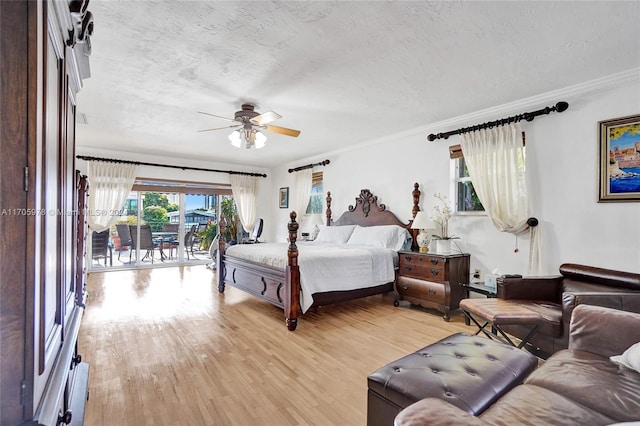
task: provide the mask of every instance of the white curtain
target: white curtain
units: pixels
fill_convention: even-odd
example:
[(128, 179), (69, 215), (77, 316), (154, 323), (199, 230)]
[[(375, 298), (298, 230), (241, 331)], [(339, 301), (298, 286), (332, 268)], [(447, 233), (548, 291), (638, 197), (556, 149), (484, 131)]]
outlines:
[(306, 214), (306, 211), (310, 198), (312, 186), (312, 168), (309, 168), (296, 172), (293, 192), (293, 203), (292, 207), (297, 214), (297, 222), (300, 224), (304, 215)]
[(230, 181), (234, 200), (238, 210), (238, 216), (244, 230), (250, 234), (252, 232), (256, 218), (256, 197), (258, 182), (258, 178), (254, 176), (234, 174), (230, 174)]
[[(516, 234), (526, 231), (528, 227), (527, 220), (529, 216), (529, 199), (527, 191), (524, 147), (519, 123), (515, 123), (508, 125), (461, 134), (461, 146), (465, 161), (475, 190), (486, 211), (496, 228), (501, 231)], [(540, 275), (540, 232), (533, 226), (530, 230), (530, 249), (527, 275)]]
[(88, 222), (90, 227), (93, 231), (100, 232), (107, 229), (119, 219), (119, 212), (123, 207), (128, 196), (132, 188), (136, 175), (137, 166), (132, 164), (126, 164), (98, 161), (90, 161), (88, 164), (88, 178), (89, 182), (88, 201)]

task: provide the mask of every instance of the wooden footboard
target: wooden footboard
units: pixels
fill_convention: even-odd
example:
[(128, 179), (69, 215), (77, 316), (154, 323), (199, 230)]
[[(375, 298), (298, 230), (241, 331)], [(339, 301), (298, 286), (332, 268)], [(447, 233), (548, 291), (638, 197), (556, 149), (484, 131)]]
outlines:
[(296, 221), (297, 214), (294, 210), (290, 214), (290, 221), (288, 225), (289, 236), (288, 259), (285, 275), (285, 286), (286, 294), (284, 310), (287, 328), (291, 331), (295, 330), (300, 312), (300, 276), (298, 262), (298, 249), (296, 244), (299, 225)]
[(297, 214), (292, 210), (288, 224), (289, 236), (289, 243), (287, 261), (287, 266), (285, 270), (264, 265), (254, 262), (225, 256), (226, 242), (223, 237), (226, 223), (224, 219), (220, 219), (220, 234), (218, 264), (218, 292), (224, 292), (226, 283), (232, 285), (255, 296), (284, 309), (285, 321), (288, 329), (292, 331), (296, 329), (298, 318), (300, 314), (300, 277), (298, 263), (298, 250), (296, 244), (299, 225), (296, 221)]

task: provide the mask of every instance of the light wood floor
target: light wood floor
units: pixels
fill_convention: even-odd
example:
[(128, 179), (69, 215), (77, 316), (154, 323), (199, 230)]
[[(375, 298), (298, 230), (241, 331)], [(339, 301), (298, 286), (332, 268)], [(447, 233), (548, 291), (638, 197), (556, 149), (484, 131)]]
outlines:
[(203, 266), (91, 273), (88, 280), (88, 301), (80, 332), (79, 348), (84, 360), (90, 364), (90, 397), (86, 408), (85, 425), (366, 425), (367, 376), (381, 366), (455, 332), (474, 330), (464, 324), (462, 314), (456, 312), (448, 324), (435, 312), (413, 309), (406, 306), (394, 307), (390, 296), (377, 296), (327, 307), (302, 316), (295, 332), (287, 331), (281, 310), (231, 287), (221, 294), (216, 290), (214, 273)]

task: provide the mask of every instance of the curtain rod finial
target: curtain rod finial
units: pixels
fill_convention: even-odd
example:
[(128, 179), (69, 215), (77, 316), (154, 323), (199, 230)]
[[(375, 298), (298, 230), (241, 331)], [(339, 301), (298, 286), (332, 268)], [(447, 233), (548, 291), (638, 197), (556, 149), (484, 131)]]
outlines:
[(429, 141), (433, 141), (437, 138), (436, 135), (432, 134), (430, 134), (427, 136), (427, 140)]
[(568, 109), (569, 104), (568, 103), (564, 101), (560, 101), (555, 105), (556, 109), (556, 111), (560, 113)]

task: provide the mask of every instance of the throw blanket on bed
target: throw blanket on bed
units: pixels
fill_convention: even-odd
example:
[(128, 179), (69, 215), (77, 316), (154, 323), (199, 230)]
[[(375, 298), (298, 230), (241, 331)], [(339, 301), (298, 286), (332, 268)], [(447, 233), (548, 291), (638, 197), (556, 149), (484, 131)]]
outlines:
[[(306, 312), (313, 303), (312, 294), (322, 292), (352, 290), (371, 287), (391, 282), (395, 279), (395, 266), (398, 257), (396, 252), (389, 249), (376, 247), (341, 244), (336, 245), (328, 244), (309, 244), (299, 243), (298, 248), (299, 253), (298, 262), (300, 271), (301, 291), (301, 297), (300, 301), (302, 312)], [(234, 245), (226, 250), (225, 255), (252, 261), (278, 268), (286, 269), (288, 243), (264, 243), (262, 244)]]

